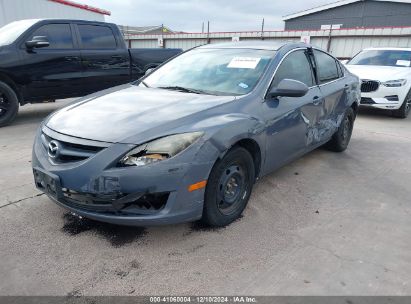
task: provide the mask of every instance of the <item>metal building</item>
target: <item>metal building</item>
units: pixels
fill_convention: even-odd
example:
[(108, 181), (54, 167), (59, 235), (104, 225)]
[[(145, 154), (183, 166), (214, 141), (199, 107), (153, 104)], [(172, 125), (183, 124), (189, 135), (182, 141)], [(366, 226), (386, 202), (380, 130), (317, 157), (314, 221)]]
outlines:
[(344, 0), (289, 15), (284, 17), (285, 25), (285, 30), (313, 30), (326, 29), (333, 25), (333, 28), (355, 28), (386, 27), (398, 27), (411, 26), (411, 0)]
[(105, 16), (112, 14), (108, 11), (68, 0), (0, 0), (0, 27), (13, 21), (25, 19), (57, 18), (78, 19), (96, 21), (105, 21)]
[(341, 58), (350, 58), (363, 49), (370, 47), (411, 47), (411, 27), (382, 27), (380, 28), (369, 28), (328, 30), (286, 31), (244, 32), (206, 33), (179, 33), (159, 35), (147, 34), (139, 34), (126, 37), (131, 47), (138, 48), (154, 48), (159, 47), (159, 40), (163, 41), (163, 47), (188, 49), (197, 46), (209, 43), (217, 43), (234, 41), (255, 40), (260, 40), (262, 39), (275, 42), (280, 41), (307, 41), (314, 45), (324, 49), (328, 49), (334, 56)]
[(123, 34), (125, 36), (129, 35), (142, 34), (155, 34), (170, 33), (174, 33), (176, 32), (167, 27), (163, 25), (147, 26), (139, 26), (141, 27), (133, 26), (128, 26), (118, 25), (118, 26), (120, 30)]

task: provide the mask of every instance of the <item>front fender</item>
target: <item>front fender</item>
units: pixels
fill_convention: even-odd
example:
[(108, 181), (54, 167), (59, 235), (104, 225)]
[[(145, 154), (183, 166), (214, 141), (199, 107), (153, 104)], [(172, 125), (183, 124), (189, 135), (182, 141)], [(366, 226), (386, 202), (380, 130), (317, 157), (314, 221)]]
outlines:
[(238, 114), (230, 114), (211, 117), (201, 121), (192, 126), (195, 129), (206, 129), (209, 144), (215, 147), (219, 155), (216, 155), (216, 160), (223, 157), (231, 147), (232, 147), (237, 143), (243, 140), (252, 140), (257, 144), (261, 153), (261, 161), (265, 161), (265, 138), (264, 134), (265, 126), (264, 122), (254, 117), (240, 113)]

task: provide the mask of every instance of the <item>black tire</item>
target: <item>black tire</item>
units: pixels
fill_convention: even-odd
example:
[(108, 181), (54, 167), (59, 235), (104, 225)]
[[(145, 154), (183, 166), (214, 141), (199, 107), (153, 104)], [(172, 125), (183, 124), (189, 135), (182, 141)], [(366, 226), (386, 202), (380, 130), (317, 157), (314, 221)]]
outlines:
[(411, 90), (410, 90), (405, 99), (400, 109), (393, 111), (393, 116), (399, 118), (403, 118), (401, 119), (407, 118), (411, 108)]
[(0, 127), (3, 127), (11, 123), (15, 118), (18, 112), (19, 108), (19, 101), (17, 95), (11, 87), (5, 83), (0, 81)]
[(228, 225), (239, 218), (244, 210), (250, 197), (255, 180), (255, 168), (253, 158), (247, 150), (241, 147), (234, 147), (219, 161), (215, 164), (210, 174), (205, 193), (203, 216), (201, 221), (205, 224), (212, 227), (223, 227)]
[(331, 140), (326, 144), (326, 148), (332, 151), (337, 152), (342, 152), (346, 150), (350, 141), (353, 129), (355, 118), (355, 114), (353, 108), (348, 108), (345, 114), (340, 126), (337, 131), (333, 136)]

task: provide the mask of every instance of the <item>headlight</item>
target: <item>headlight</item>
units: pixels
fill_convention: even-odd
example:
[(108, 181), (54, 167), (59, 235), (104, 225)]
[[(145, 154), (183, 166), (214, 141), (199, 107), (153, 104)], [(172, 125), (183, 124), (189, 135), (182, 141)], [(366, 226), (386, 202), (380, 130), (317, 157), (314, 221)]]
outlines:
[(203, 132), (194, 132), (192, 133), (186, 133), (173, 135), (161, 138), (145, 144), (139, 146), (131, 151), (125, 156), (119, 162), (121, 166), (142, 166), (158, 162), (172, 157), (187, 149), (190, 146), (204, 134)]
[(397, 80), (392, 80), (384, 82), (383, 85), (387, 87), (399, 87), (404, 86), (407, 82), (407, 80), (405, 79), (401, 79)]

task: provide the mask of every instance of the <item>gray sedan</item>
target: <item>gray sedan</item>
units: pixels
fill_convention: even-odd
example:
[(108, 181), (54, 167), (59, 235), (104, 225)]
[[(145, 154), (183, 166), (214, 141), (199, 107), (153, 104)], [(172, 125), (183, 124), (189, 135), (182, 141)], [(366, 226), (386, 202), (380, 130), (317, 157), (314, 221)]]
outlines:
[(112, 88), (83, 98), (49, 116), (38, 130), (33, 149), (33, 169), (36, 186), (58, 204), (77, 215), (105, 222), (127, 225), (156, 225), (201, 220), (210, 226), (225, 226), (237, 219), (246, 207), (256, 180), (319, 146), (325, 145), (332, 151), (343, 152), (349, 143), (360, 99), (359, 79), (350, 72), (328, 53), (302, 43), (241, 42), (235, 43), (202, 46), (184, 53), (159, 67), (135, 83)]

